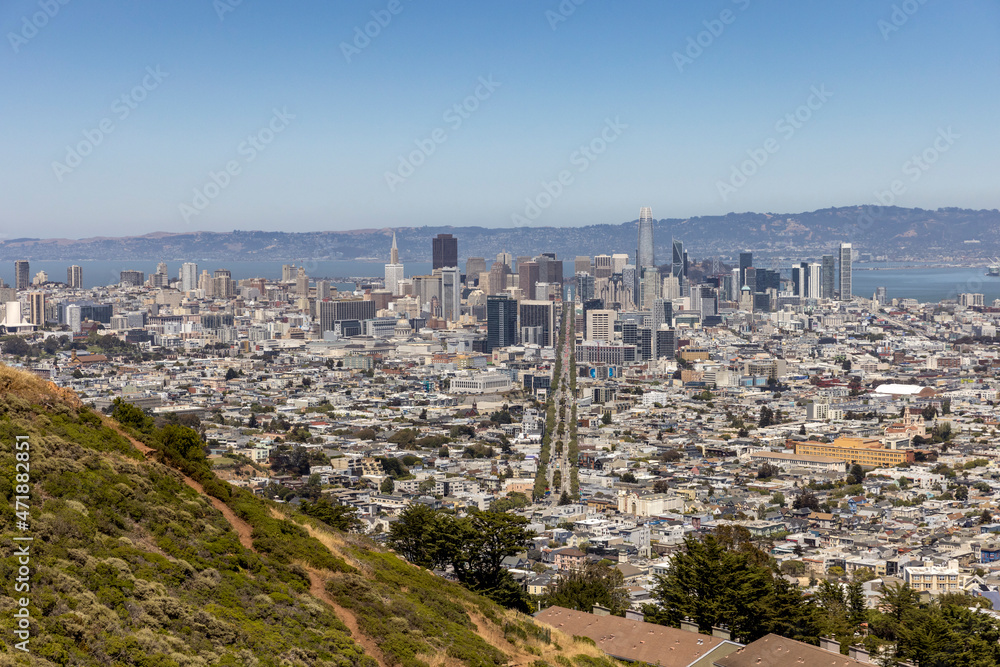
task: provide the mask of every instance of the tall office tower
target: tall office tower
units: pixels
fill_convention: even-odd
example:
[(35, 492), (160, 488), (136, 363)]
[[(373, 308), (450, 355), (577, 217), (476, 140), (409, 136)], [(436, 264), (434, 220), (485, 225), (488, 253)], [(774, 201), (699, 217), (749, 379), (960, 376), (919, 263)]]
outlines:
[(745, 278), (744, 286), (749, 287), (751, 294), (756, 292), (757, 270), (755, 267), (751, 266), (746, 269), (744, 278)]
[[(623, 268), (621, 274), (621, 294), (618, 300), (622, 308), (629, 309), (638, 304), (639, 296), (638, 286), (640, 273), (637, 267), (628, 263)], [(614, 276), (620, 274), (611, 274)]]
[(471, 288), (479, 282), (479, 274), (486, 272), (487, 270), (485, 262), (485, 258), (479, 257), (469, 257), (466, 262), (466, 269), (465, 273), (467, 286)]
[(166, 262), (160, 261), (157, 265), (156, 274), (168, 275), (168, 266)]
[(316, 299), (320, 301), (331, 298), (331, 285), (329, 280), (318, 280), (316, 283)]
[(636, 260), (636, 265), (641, 272), (643, 268), (655, 266), (653, 232), (653, 221), (650, 207), (641, 207), (638, 225), (638, 240)]
[(282, 264), (282, 277), (281, 282), (285, 283), (289, 283), (294, 281), (295, 273), (296, 268), (294, 264)]
[(574, 263), (574, 274), (585, 273), (592, 274), (591, 259), (589, 256), (576, 256)]
[(615, 253), (611, 255), (611, 265), (612, 273), (622, 273), (625, 266), (629, 264), (630, 258), (628, 254), (622, 253)]
[(718, 314), (718, 294), (714, 287), (710, 285), (698, 285), (694, 291), (699, 291), (699, 306), (702, 318), (714, 316)]
[(181, 291), (186, 292), (198, 288), (198, 265), (195, 263), (182, 263), (180, 270)]
[(840, 276), (839, 287), (839, 298), (843, 301), (850, 301), (852, 297), (852, 243), (841, 243), (839, 247)]
[(507, 295), (489, 295), (486, 302), (487, 320), (487, 340), (485, 352), (489, 353), (496, 349), (515, 345), (517, 341), (517, 301)]
[(741, 287), (746, 284), (745, 280), (746, 268), (753, 266), (752, 251), (746, 251), (739, 254), (739, 283), (738, 287)]
[(309, 288), (309, 280), (304, 267), (299, 267), (297, 271), (295, 282), (295, 292), (297, 297), (308, 296)]
[(432, 269), (437, 269), (447, 267), (458, 267), (457, 239), (452, 234), (442, 234), (437, 235), (432, 241)]
[[(550, 301), (522, 300), (518, 304), (518, 318), (520, 330), (524, 334), (524, 330), (538, 328), (537, 337), (538, 344), (544, 347), (553, 347), (555, 342), (555, 303)], [(534, 332), (529, 332), (529, 336), (522, 335), (522, 343), (526, 337), (535, 339)]]
[(45, 297), (44, 292), (29, 292), (29, 313), (28, 322), (39, 326), (45, 325)]
[(652, 311), (652, 350), (651, 357), (655, 359), (663, 358), (664, 354), (659, 348), (659, 341), (658, 332), (664, 327), (673, 327), (673, 304), (669, 299), (663, 298), (654, 300)]
[(686, 254), (684, 250), (683, 241), (677, 240), (673, 240), (672, 245), (671, 270), (671, 275), (677, 278), (682, 295), (685, 293), (686, 279), (686, 265), (685, 267)]
[[(767, 269), (758, 269), (753, 270), (755, 276), (754, 289), (754, 293), (760, 293), (772, 289), (776, 292), (780, 290), (780, 272)], [(748, 275), (751, 273), (748, 269)]]
[(822, 268), (820, 263), (809, 263), (804, 265), (806, 289), (806, 298), (813, 299), (819, 299), (821, 294), (821, 278)]
[(730, 275), (726, 276), (725, 283), (726, 292), (725, 292), (727, 300), (734, 301), (738, 300), (739, 295), (739, 291), (741, 287), (741, 275), (738, 267), (731, 270)]
[(404, 267), (399, 261), (395, 232), (393, 232), (393, 237), (390, 252), (390, 262), (384, 265), (385, 277), (385, 288), (394, 295), (399, 296), (399, 283), (404, 277)]
[(446, 321), (453, 322), (459, 321), (461, 313), (461, 299), (462, 289), (460, 272), (457, 266), (453, 267), (445, 267), (440, 270), (441, 276), (441, 296), (442, 316)]
[(489, 294), (499, 294), (506, 290), (508, 283), (509, 268), (504, 262), (495, 261), (489, 271)]
[(512, 254), (504, 250), (497, 254), (496, 261), (506, 264), (510, 272), (513, 273), (515, 267), (514, 267)]
[(805, 276), (801, 265), (793, 265), (791, 269), (791, 280), (792, 284), (791, 291), (793, 295), (800, 297), (804, 297), (805, 287)]
[(125, 270), (120, 272), (120, 285), (142, 286), (145, 281), (145, 276), (143, 272), (134, 270)]
[(676, 330), (672, 328), (667, 328), (654, 331), (655, 341), (656, 358), (661, 359), (665, 358), (670, 359), (674, 358), (676, 354)]
[(586, 326), (587, 318), (587, 314), (590, 310), (601, 309), (605, 308), (603, 300), (595, 298), (596, 299), (584, 300), (582, 309), (583, 313), (583, 321), (582, 336), (585, 341), (587, 339), (588, 333)]
[(595, 278), (586, 272), (576, 272), (576, 301), (582, 303), (594, 298), (595, 290)]
[(653, 306), (653, 302), (661, 296), (660, 292), (661, 282), (659, 270), (656, 266), (648, 266), (642, 268), (642, 275), (640, 283), (639, 304), (642, 309), (651, 309)]
[(533, 300), (536, 294), (536, 285), (540, 280), (540, 268), (537, 262), (531, 260), (523, 261), (518, 260), (518, 285), (524, 299)]
[(614, 272), (612, 262), (613, 259), (611, 255), (602, 254), (594, 256), (594, 275), (595, 279), (604, 278), (609, 278)]
[(602, 310), (595, 309), (587, 311), (586, 318), (586, 322), (587, 340), (612, 342), (614, 338), (614, 330), (617, 317), (617, 312), (613, 310), (601, 309)]
[(678, 278), (672, 275), (663, 278), (662, 283), (662, 289), (661, 294), (664, 299), (669, 300), (680, 298), (680, 288)]
[(877, 287), (873, 296), (873, 300), (881, 305), (885, 305), (888, 301), (887, 296), (887, 288), (884, 286)]
[(29, 262), (26, 260), (15, 261), (15, 289), (19, 290), (28, 288), (30, 284), (29, 269)]
[(205, 297), (211, 297), (215, 295), (214, 284), (213, 279), (207, 269), (204, 269), (199, 277), (199, 278), (196, 288), (204, 293)]
[(78, 265), (70, 265), (67, 270), (67, 286), (70, 288), (82, 288), (82, 267)]
[(834, 255), (823, 255), (821, 265), (821, 298), (826, 299), (833, 299), (835, 294), (836, 270), (835, 258)]

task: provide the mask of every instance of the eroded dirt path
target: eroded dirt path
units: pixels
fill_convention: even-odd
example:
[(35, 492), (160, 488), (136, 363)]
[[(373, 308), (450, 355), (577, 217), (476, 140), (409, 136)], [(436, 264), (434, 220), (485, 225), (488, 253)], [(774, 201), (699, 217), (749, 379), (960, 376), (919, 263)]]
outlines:
[[(310, 594), (330, 606), (339, 618), (348, 628), (354, 641), (363, 648), (364, 652), (375, 659), (380, 667), (387, 667), (388, 663), (375, 641), (361, 631), (357, 618), (351, 611), (339, 605), (325, 589), (325, 580), (319, 571), (314, 568), (306, 566), (310, 580)], [(185, 484), (207, 499), (222, 514), (238, 536), (241, 544), (246, 548), (254, 551), (252, 539), (252, 525), (239, 517), (221, 500), (206, 493), (202, 485), (193, 479), (177, 471), (181, 475)], [(110, 420), (104, 419), (105, 424), (127, 439), (133, 446), (148, 458), (155, 450), (131, 436)], [(277, 519), (287, 520), (285, 516), (275, 508), (271, 508), (271, 515)], [(321, 540), (334, 554), (343, 557), (341, 553), (330, 544), (330, 540)], [(320, 537), (310, 525), (305, 527), (315, 537)]]
[(307, 567), (310, 580), (310, 594), (332, 607), (339, 618), (348, 628), (354, 641), (361, 645), (365, 652), (376, 660), (380, 667), (386, 667), (387, 663), (384, 656), (375, 641), (360, 630), (357, 618), (353, 613), (340, 605), (330, 596), (325, 587), (325, 579), (315, 568)]

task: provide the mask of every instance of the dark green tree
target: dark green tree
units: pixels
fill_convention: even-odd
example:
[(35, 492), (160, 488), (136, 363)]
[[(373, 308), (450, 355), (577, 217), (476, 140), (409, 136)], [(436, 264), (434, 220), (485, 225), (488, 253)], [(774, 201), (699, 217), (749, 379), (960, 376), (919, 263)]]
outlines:
[(356, 532), (361, 529), (362, 523), (359, 517), (357, 508), (333, 503), (328, 498), (322, 497), (314, 502), (302, 502), (299, 509), (309, 516), (313, 517), (338, 530), (345, 532)]
[(542, 606), (559, 606), (580, 611), (590, 612), (595, 604), (611, 609), (612, 614), (621, 616), (630, 607), (630, 598), (621, 572), (605, 564), (589, 563), (583, 568), (571, 571), (563, 577), (542, 598)]

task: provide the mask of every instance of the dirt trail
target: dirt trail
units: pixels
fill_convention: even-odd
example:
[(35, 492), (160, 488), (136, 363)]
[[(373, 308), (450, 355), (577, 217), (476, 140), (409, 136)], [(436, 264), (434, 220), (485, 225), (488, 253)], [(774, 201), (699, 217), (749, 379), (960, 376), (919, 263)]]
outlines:
[(325, 587), (325, 581), (319, 571), (311, 567), (307, 567), (310, 580), (310, 594), (332, 607), (339, 618), (348, 628), (354, 641), (361, 645), (366, 654), (374, 658), (380, 667), (386, 667), (387, 663), (384, 656), (374, 640), (361, 631), (356, 617), (352, 612), (341, 606), (330, 596)]
[[(221, 512), (238, 536), (240, 542), (244, 547), (253, 551), (252, 528), (248, 523), (240, 518), (221, 500), (206, 493), (200, 483), (180, 473), (185, 484), (209, 500), (216, 509)], [(127, 439), (137, 449), (147, 457), (156, 451), (127, 433), (112, 421), (104, 419), (105, 424)]]
[[(366, 654), (374, 658), (380, 667), (387, 667), (384, 656), (373, 639), (361, 631), (356, 617), (353, 613), (336, 603), (326, 590), (324, 579), (318, 571), (311, 567), (307, 567), (310, 579), (310, 594), (329, 605), (350, 631), (353, 640), (362, 647)], [(209, 500), (216, 509), (221, 512), (238, 536), (241, 544), (248, 549), (254, 551), (252, 540), (252, 526), (238, 516), (221, 500), (207, 494), (201, 484), (185, 475), (181, 474), (185, 484)], [(104, 419), (105, 424), (127, 439), (133, 446), (147, 457), (156, 451), (122, 430), (119, 426), (110, 420)], [(279, 519), (287, 518), (275, 508), (271, 508), (272, 517)], [(323, 540), (327, 547), (336, 552), (327, 541)], [(318, 532), (307, 526), (311, 534)]]

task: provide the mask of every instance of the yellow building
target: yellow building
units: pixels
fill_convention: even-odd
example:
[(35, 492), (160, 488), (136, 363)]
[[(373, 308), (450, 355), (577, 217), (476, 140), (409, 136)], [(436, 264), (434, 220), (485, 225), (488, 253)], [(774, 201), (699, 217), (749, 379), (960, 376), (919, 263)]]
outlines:
[(795, 454), (828, 457), (838, 459), (850, 464), (858, 464), (865, 467), (890, 467), (901, 463), (914, 461), (914, 452), (910, 450), (889, 449), (884, 447), (880, 441), (853, 437), (840, 437), (829, 443), (809, 441), (795, 443)]

